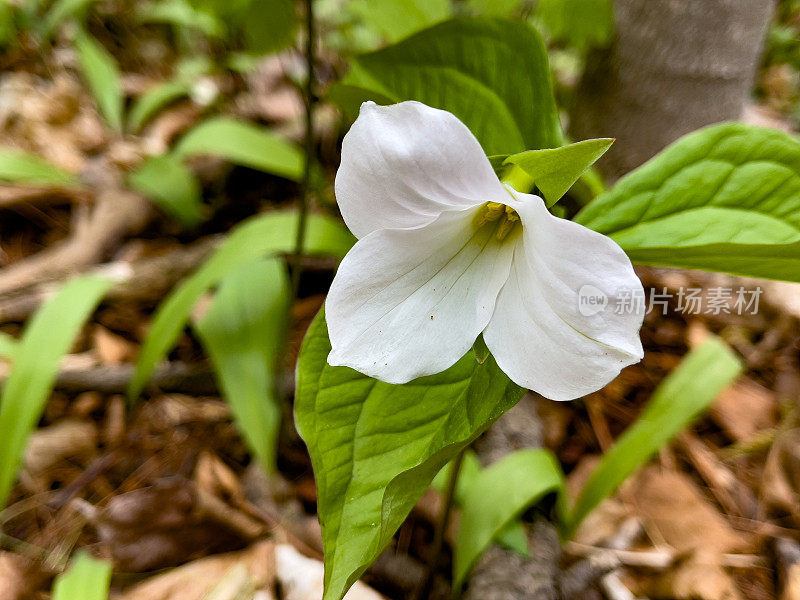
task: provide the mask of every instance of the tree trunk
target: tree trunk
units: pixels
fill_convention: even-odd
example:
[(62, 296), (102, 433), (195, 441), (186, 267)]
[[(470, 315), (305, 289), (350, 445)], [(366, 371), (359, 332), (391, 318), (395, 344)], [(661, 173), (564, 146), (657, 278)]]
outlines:
[(680, 136), (712, 123), (739, 119), (749, 97), (768, 22), (774, 8), (774, 0), (614, 0), (616, 36), (612, 47), (590, 54), (572, 114), (570, 132), (574, 140), (596, 137), (616, 137), (617, 141), (598, 165), (611, 180), (616, 179), (643, 163)]

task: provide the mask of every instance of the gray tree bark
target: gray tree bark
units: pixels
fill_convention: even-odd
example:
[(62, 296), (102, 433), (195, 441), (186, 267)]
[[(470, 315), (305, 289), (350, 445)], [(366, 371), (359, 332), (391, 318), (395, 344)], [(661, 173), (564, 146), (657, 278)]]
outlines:
[(607, 49), (590, 54), (571, 117), (570, 134), (576, 140), (597, 137), (615, 137), (618, 141), (597, 165), (612, 181), (640, 165), (677, 138), (706, 125), (740, 118), (749, 97), (767, 26), (775, 5), (774, 0), (614, 0), (616, 34), (614, 43)]

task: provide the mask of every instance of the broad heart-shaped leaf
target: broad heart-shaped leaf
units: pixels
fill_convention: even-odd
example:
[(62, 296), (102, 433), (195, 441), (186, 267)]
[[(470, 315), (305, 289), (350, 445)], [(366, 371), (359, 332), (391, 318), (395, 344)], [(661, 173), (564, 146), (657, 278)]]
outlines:
[(608, 138), (601, 138), (582, 141), (557, 148), (536, 150), (531, 150), (509, 156), (503, 161), (503, 165), (516, 165), (527, 174), (542, 193), (548, 207), (556, 203), (589, 168), (610, 148), (615, 140)]
[(412, 33), (450, 17), (452, 12), (452, 8), (449, 0), (382, 0), (378, 2), (371, 0), (351, 0), (347, 8), (361, 19), (363, 23), (380, 34), (390, 42), (395, 42)]
[(618, 439), (613, 447), (604, 455), (584, 486), (565, 525), (566, 537), (571, 536), (585, 517), (639, 467), (643, 464), (676, 434), (704, 411), (725, 387), (734, 381), (742, 371), (743, 365), (741, 360), (721, 339), (711, 336), (701, 345), (691, 351), (657, 388), (637, 421)]
[(551, 452), (545, 449), (538, 448), (517, 451), (484, 469), (474, 476), (464, 499), (457, 537), (454, 559), (454, 589), (458, 591), (475, 562), (496, 536), (500, 533), (528, 508), (549, 493), (557, 491), (561, 512), (565, 514), (564, 477), (560, 465)]
[(554, 39), (567, 42), (581, 50), (596, 46), (602, 46), (608, 43), (614, 30), (614, 17), (612, 0), (538, 0), (536, 8), (538, 16)]
[(609, 191), (600, 195), (577, 215), (576, 221), (613, 238), (636, 263), (720, 271), (749, 276), (800, 281), (800, 140), (782, 132), (738, 123), (729, 123), (704, 129), (688, 135), (621, 180)]
[(270, 472), (275, 470), (275, 458), (281, 414), (279, 400), (275, 391), (275, 369), (285, 336), (285, 328), (289, 306), (290, 285), (284, 261), (277, 258), (266, 258), (246, 263), (233, 270), (222, 281), (211, 305), (201, 319), (195, 323), (195, 328), (214, 365), (218, 380), (233, 413), (237, 425), (248, 445), (263, 468)]
[[(215, 286), (227, 275), (238, 266), (261, 257), (294, 251), (298, 224), (298, 214), (293, 211), (275, 211), (253, 217), (235, 228), (226, 241), (196, 272), (179, 284), (158, 308), (148, 334), (142, 346), (134, 375), (127, 389), (129, 399), (133, 400), (138, 397), (158, 362), (163, 359), (180, 335), (188, 320), (195, 303), (206, 291)], [(338, 221), (318, 215), (310, 215), (306, 224), (305, 253), (326, 254), (342, 257), (354, 243), (354, 238)]]
[(539, 34), (525, 23), (483, 18), (459, 18), (435, 25), (389, 47), (353, 58), (351, 70), (331, 96), (351, 117), (356, 114), (361, 101), (369, 99), (382, 103), (415, 100), (451, 112), (466, 124), (482, 145), (487, 154), (512, 154), (529, 149), (548, 148), (560, 145), (562, 138), (552, 87), (546, 51)]
[(0, 148), (0, 180), (16, 184), (24, 184), (62, 187), (74, 187), (80, 185), (78, 178), (74, 175), (61, 169), (39, 157), (33, 154), (10, 148)]
[(119, 70), (116, 61), (100, 43), (90, 35), (79, 29), (75, 37), (75, 46), (83, 74), (90, 89), (100, 112), (110, 127), (117, 131), (122, 131), (124, 97)]
[(294, 39), (298, 21), (296, 11), (296, 3), (292, 0), (251, 0), (246, 10), (240, 12), (244, 35), (248, 50), (261, 54), (279, 50), (289, 45)]
[(509, 380), (490, 356), (483, 364), (478, 363), (472, 351), (447, 371), (402, 385), (392, 385), (376, 381), (346, 367), (330, 367), (326, 360), (331, 348), (322, 311), (310, 327), (300, 353), (295, 411), (298, 430), (309, 448), (317, 482), (318, 505), (325, 552), (325, 600), (339, 600), (386, 546), (439, 470), (462, 449), (472, 442), (484, 429), (519, 400), (523, 391)]
[(203, 122), (189, 131), (178, 143), (174, 151), (179, 158), (195, 155), (214, 155), (238, 164), (282, 176), (296, 181), (300, 179), (303, 171), (304, 160), (302, 151), (294, 144), (264, 128), (242, 121), (226, 117), (215, 117)]
[(71, 562), (69, 569), (54, 580), (52, 600), (106, 600), (109, 596), (109, 590), (112, 571), (112, 566), (109, 562), (93, 558), (81, 550)]
[(190, 226), (196, 225), (204, 219), (204, 209), (200, 184), (191, 171), (176, 157), (170, 154), (149, 158), (139, 169), (128, 176), (128, 183), (135, 189), (146, 196), (167, 214)]

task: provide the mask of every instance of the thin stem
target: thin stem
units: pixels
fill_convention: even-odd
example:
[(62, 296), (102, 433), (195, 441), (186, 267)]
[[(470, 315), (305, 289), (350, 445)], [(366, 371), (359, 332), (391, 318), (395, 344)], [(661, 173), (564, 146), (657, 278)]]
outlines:
[(444, 495), (444, 503), (440, 517), (437, 523), (432, 544), (432, 549), (427, 566), (425, 577), (421, 583), (415, 596), (416, 600), (425, 600), (430, 595), (438, 566), (440, 562), (446, 533), (453, 504), (459, 475), (465, 452), (463, 448), (451, 463)]
[(314, 142), (313, 119), (315, 100), (315, 80), (314, 76), (315, 54), (315, 25), (313, 7), (313, 0), (305, 0), (306, 16), (306, 51), (307, 77), (304, 96), (305, 104), (305, 162), (302, 182), (297, 234), (294, 255), (292, 263), (292, 303), (296, 300), (299, 288), (302, 258), (306, 232), (306, 226), (309, 207), (311, 181), (315, 151)]

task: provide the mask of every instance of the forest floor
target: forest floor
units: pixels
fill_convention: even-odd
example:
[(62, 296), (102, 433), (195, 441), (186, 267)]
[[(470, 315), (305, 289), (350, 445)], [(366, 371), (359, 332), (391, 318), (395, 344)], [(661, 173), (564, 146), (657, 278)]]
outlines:
[[(91, 193), (7, 186), (0, 189), (0, 329), (14, 336), (55, 285), (72, 273), (111, 263), (131, 269), (133, 284), (114, 287), (63, 362), (57, 385), (25, 454), (21, 472), (7, 509), (0, 515), (0, 600), (47, 597), (52, 579), (78, 547), (113, 561), (115, 597), (140, 600), (201, 600), (223, 577), (231, 586), (254, 585), (264, 598), (319, 599), (322, 548), (315, 508), (315, 484), (307, 452), (294, 429), (291, 414), (292, 367), (306, 327), (322, 303), (333, 272), (331, 263), (308, 262), (294, 311), (284, 380), (285, 415), (279, 448), (279, 473), (269, 478), (255, 466), (218, 391), (210, 365), (198, 341), (187, 330), (142, 398), (132, 405), (122, 396), (155, 308), (172, 286), (207, 257), (225, 231), (248, 215), (293, 203), (299, 191), (292, 182), (210, 158), (194, 163), (215, 216), (193, 231), (184, 229), (145, 204), (133, 202), (123, 222)], [(634, 420), (658, 383), (710, 332), (721, 336), (744, 357), (747, 372), (717, 399), (711, 411), (684, 432), (593, 513), (564, 552), (565, 563), (596, 552), (624, 532), (624, 543), (613, 551), (623, 566), (602, 583), (608, 597), (625, 598), (622, 586), (638, 597), (766, 600), (777, 598), (784, 578), (796, 587), (783, 600), (800, 599), (800, 320), (800, 287), (676, 270), (639, 269), (648, 292), (672, 297), (647, 315), (642, 333), (646, 357), (602, 390), (580, 401), (562, 404), (530, 396), (542, 424), (545, 443), (561, 460), (573, 489), (583, 481), (597, 459)], [(37, 54), (6, 56), (0, 83), (0, 145), (24, 148), (74, 171), (112, 168), (121, 172), (139, 160), (144, 147), (164, 147), (203, 116), (203, 109), (188, 99), (168, 108), (135, 140), (113, 138), (107, 132), (74, 70), (74, 60), (64, 48), (45, 60)], [(302, 101), (283, 73), (293, 55), (267, 61), (249, 77), (221, 75), (213, 82), (224, 96), (222, 111), (276, 126), (292, 138), (302, 132)], [(441, 499), (433, 492), (425, 495), (382, 558), (362, 580), (385, 597), (404, 600), (422, 577)], [(762, 288), (758, 314), (683, 314), (676, 301), (680, 288)], [(320, 151), (331, 182), (339, 133), (334, 113), (325, 106), (319, 113)], [(137, 65), (127, 65), (125, 87), (130, 94), (158, 74), (137, 74)], [(767, 106), (752, 108), (748, 119), (788, 126)], [(334, 212), (331, 190), (317, 208)], [(439, 576), (446, 583), (450, 565), (443, 559)], [(352, 597), (374, 598), (365, 586)]]

